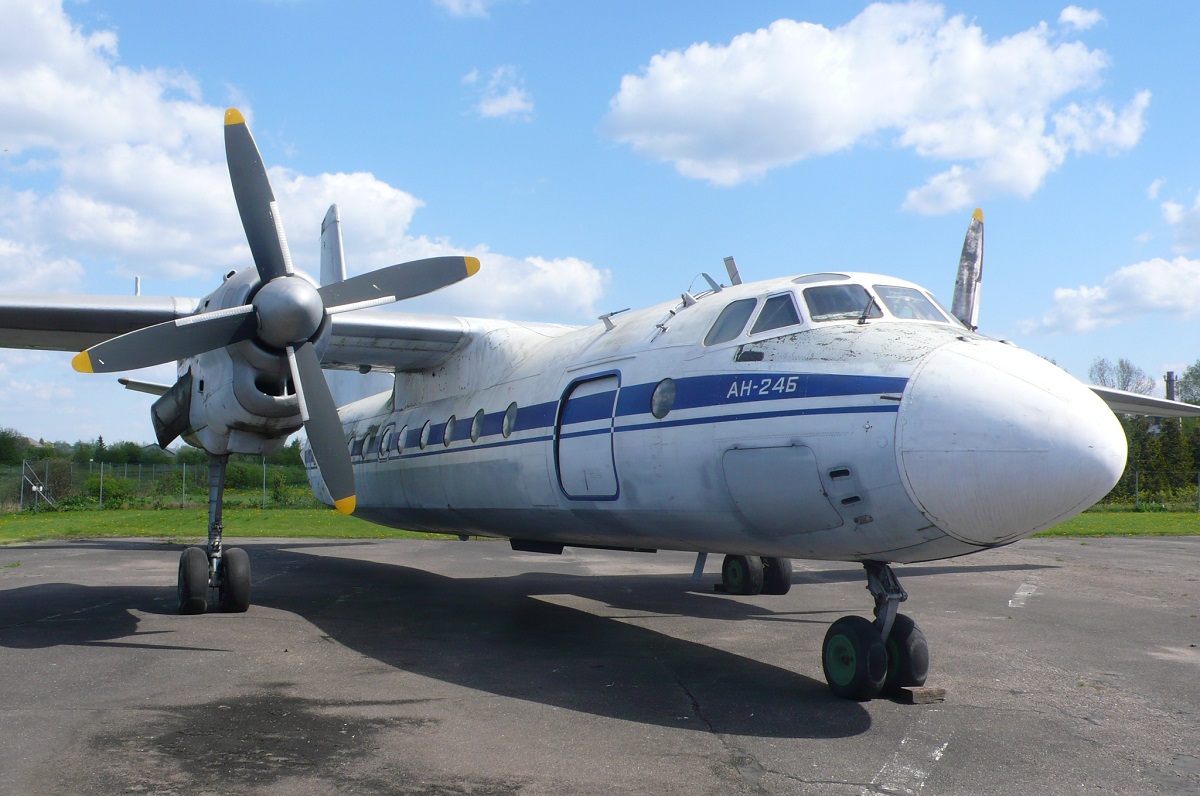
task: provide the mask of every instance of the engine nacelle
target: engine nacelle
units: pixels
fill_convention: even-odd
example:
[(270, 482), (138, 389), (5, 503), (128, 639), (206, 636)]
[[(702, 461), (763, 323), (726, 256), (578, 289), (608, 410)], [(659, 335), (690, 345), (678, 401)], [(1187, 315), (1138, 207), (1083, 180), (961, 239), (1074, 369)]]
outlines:
[[(302, 428), (303, 422), (285, 351), (253, 338), (180, 361), (178, 382), (152, 406), (152, 417), (160, 445), (165, 446), (180, 435), (190, 444), (216, 455), (232, 453), (268, 455), (280, 449), (288, 436)], [(200, 303), (197, 314), (248, 305), (262, 284), (254, 267), (228, 274), (224, 283)], [(326, 316), (314, 336), (314, 346), (319, 357), (327, 349), (331, 324)]]

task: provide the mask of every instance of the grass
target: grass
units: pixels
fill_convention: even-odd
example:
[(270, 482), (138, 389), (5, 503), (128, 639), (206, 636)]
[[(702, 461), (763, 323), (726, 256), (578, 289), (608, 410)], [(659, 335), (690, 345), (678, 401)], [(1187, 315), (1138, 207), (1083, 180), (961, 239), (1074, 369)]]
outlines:
[[(207, 533), (207, 509), (131, 510), (84, 511), (0, 514), (0, 543), (57, 539), (109, 537), (144, 537), (184, 541), (203, 540)], [(341, 515), (329, 509), (256, 509), (227, 507), (224, 511), (225, 533), (232, 538), (264, 537), (339, 538), (453, 538), (445, 536), (396, 530)], [(1044, 537), (1094, 537), (1117, 536), (1200, 535), (1200, 512), (1132, 512), (1098, 511), (1085, 513), (1038, 535)]]
[[(201, 540), (207, 538), (207, 509), (129, 510), (49, 512), (0, 515), (0, 543), (54, 539), (112, 537), (144, 537), (177, 540)], [(267, 510), (226, 507), (222, 515), (227, 537), (350, 538), (446, 538), (439, 535), (423, 534), (391, 529), (342, 515), (330, 509), (275, 509)]]

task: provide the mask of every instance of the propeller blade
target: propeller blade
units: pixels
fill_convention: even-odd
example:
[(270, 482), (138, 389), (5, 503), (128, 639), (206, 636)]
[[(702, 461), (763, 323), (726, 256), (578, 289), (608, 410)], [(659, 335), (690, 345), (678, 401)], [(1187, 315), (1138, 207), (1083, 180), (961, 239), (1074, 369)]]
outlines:
[(354, 475), (341, 421), (312, 342), (306, 342), (297, 348), (287, 347), (287, 354), (309, 443), (324, 481), (334, 501), (335, 508), (344, 515), (353, 514), (356, 503)]
[(241, 219), (257, 270), (263, 283), (282, 275), (292, 275), (293, 269), (278, 209), (259, 151), (240, 111), (231, 107), (225, 114), (225, 143), (230, 179)]
[(459, 256), (443, 256), (412, 261), (387, 267), (343, 281), (327, 285), (319, 289), (324, 305), (331, 314), (361, 307), (352, 305), (368, 304), (372, 306), (406, 299), (432, 292), (460, 281), (476, 273), (480, 266), (478, 258)]
[(974, 331), (978, 326), (979, 305), (983, 266), (984, 236), (983, 210), (976, 208), (964, 240), (951, 308), (952, 314)]
[(137, 369), (190, 357), (248, 339), (256, 333), (258, 324), (253, 305), (244, 306), (197, 315), (158, 324), (133, 331), (98, 344), (73, 357), (72, 365), (77, 372), (102, 373)]

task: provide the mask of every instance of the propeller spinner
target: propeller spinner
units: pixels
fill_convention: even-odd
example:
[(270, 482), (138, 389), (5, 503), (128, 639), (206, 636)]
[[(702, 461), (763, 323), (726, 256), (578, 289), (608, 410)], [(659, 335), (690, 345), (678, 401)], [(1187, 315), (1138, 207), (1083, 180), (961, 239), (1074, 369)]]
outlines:
[(140, 368), (194, 356), (251, 339), (286, 359), (311, 449), (337, 509), (346, 515), (355, 509), (354, 476), (338, 413), (313, 343), (325, 316), (389, 303), (435, 291), (475, 274), (480, 262), (474, 257), (451, 256), (430, 258), (392, 266), (319, 288), (294, 273), (278, 207), (257, 147), (241, 113), (232, 107), (225, 113), (225, 137), (227, 161), (234, 195), (261, 286), (246, 305), (199, 314), (139, 329), (93, 346), (75, 357), (72, 364), (79, 372), (110, 372)]

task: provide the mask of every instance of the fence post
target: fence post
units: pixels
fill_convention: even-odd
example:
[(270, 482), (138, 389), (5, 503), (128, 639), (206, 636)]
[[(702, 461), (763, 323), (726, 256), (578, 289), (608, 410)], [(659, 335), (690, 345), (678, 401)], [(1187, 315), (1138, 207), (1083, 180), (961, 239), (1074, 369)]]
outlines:
[(24, 472), (26, 465), (26, 460), (22, 459), (22, 466), (20, 476), (20, 497), (19, 501), (20, 511), (24, 511), (24, 505), (25, 483)]
[(104, 464), (102, 461), (100, 464), (99, 496), (99, 503), (101, 510), (103, 507), (103, 495), (104, 473)]
[(264, 456), (262, 459), (263, 474), (262, 489), (262, 509), (265, 510), (266, 500), (267, 478), (267, 464)]
[(1135, 511), (1140, 504), (1139, 474), (1139, 471), (1135, 470)]
[(187, 471), (185, 461), (182, 465), (182, 488), (181, 509), (186, 505), (186, 477)]

